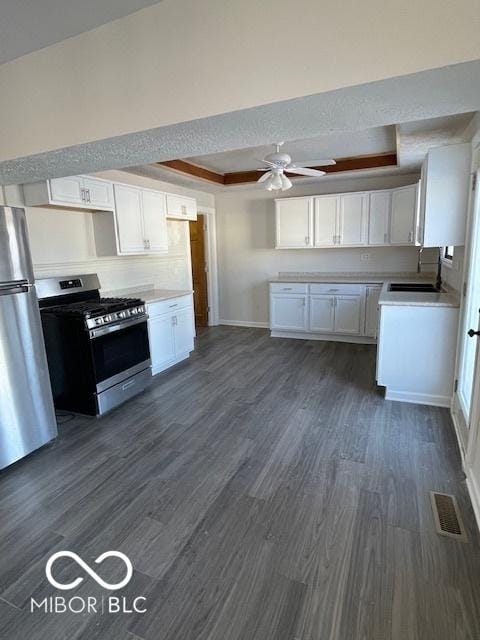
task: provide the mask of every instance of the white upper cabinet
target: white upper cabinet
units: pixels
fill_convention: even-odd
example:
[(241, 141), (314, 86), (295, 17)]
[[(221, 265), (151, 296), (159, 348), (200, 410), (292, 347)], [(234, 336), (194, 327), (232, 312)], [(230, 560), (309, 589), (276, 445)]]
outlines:
[(415, 231), (417, 219), (417, 185), (410, 185), (408, 186), (399, 188), (392, 190), (390, 233), (390, 244), (395, 245), (410, 245), (415, 244)]
[(59, 202), (71, 204), (79, 204), (84, 205), (83, 196), (83, 185), (84, 179), (80, 176), (73, 176), (70, 177), (49, 180), (50, 196), (49, 200), (52, 202)]
[(368, 231), (368, 245), (387, 245), (389, 241), (390, 214), (391, 208), (391, 201), (392, 195), (390, 190), (374, 192), (370, 193), (369, 208)]
[(455, 246), (461, 246), (465, 244), (466, 219), (467, 214), (470, 182), (471, 158), (471, 143), (465, 143), (433, 148), (429, 150), (422, 169), (418, 242), (426, 247)]
[(116, 205), (115, 212), (119, 254), (160, 253), (168, 253), (168, 241), (166, 221), (166, 205), (165, 194), (122, 184), (115, 184), (114, 188)]
[(114, 202), (113, 187), (112, 183), (108, 181), (85, 176), (83, 181), (84, 195), (88, 205), (95, 209), (104, 210), (110, 210), (114, 208)]
[(121, 254), (136, 253), (144, 253), (145, 247), (142, 219), (142, 194), (141, 190), (131, 186), (117, 184), (114, 189), (115, 193), (116, 211), (116, 223), (118, 242), (118, 252)]
[(304, 248), (313, 246), (313, 227), (312, 198), (300, 197), (302, 198), (290, 198), (275, 201), (276, 209), (276, 248), (292, 249), (293, 248)]
[(158, 253), (159, 252), (168, 252), (168, 239), (166, 215), (166, 198), (165, 194), (159, 192), (143, 190), (142, 195), (143, 231), (147, 251)]
[(337, 244), (344, 246), (356, 246), (365, 244), (366, 240), (366, 227), (368, 211), (368, 195), (361, 193), (344, 194), (340, 198), (340, 206), (338, 220), (338, 229)]
[(275, 200), (276, 214), (276, 249), (308, 248), (357, 247), (365, 246), (414, 245), (417, 220), (418, 201), (417, 196), (418, 184), (393, 189), (365, 192), (358, 192), (278, 199)]
[(195, 221), (197, 218), (197, 207), (196, 200), (190, 197), (167, 194), (167, 199), (166, 203), (167, 209), (167, 217), (172, 219), (189, 220)]
[(108, 181), (87, 176), (71, 176), (63, 178), (54, 179), (43, 182), (32, 183), (23, 185), (25, 204), (29, 206), (45, 206), (52, 205), (94, 210), (114, 210), (113, 184)]
[(340, 206), (340, 196), (319, 196), (314, 198), (314, 247), (322, 247), (335, 246), (338, 235), (337, 221), (338, 223), (338, 214)]

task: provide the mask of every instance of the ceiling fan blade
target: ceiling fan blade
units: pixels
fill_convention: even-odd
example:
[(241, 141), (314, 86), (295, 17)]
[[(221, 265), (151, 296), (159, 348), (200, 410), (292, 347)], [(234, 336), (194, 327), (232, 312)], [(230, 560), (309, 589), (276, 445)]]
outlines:
[(286, 167), (286, 172), (300, 175), (316, 177), (322, 176), (326, 174), (326, 172), (308, 168), (291, 166)]
[(270, 171), (268, 171), (262, 175), (257, 181), (259, 183), (265, 182), (272, 174)]
[[(271, 167), (275, 167), (278, 166), (274, 163), (270, 161), (263, 159), (261, 160), (256, 160), (261, 163), (262, 163)], [(265, 170), (263, 169), (257, 169), (260, 170)]]
[(298, 160), (299, 165), (308, 167), (325, 166), (331, 166), (336, 164), (335, 160), (331, 158), (322, 158), (318, 159), (314, 159)]

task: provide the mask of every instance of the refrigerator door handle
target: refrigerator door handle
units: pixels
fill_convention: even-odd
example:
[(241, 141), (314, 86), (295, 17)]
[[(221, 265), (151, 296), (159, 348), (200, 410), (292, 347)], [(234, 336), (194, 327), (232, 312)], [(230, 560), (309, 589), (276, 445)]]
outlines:
[(0, 296), (7, 295), (22, 293), (28, 292), (31, 286), (27, 284), (17, 284), (15, 285), (0, 285)]

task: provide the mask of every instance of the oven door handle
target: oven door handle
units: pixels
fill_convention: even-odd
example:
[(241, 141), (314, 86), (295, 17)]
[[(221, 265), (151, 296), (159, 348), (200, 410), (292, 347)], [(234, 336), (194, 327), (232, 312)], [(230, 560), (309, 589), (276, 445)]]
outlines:
[(142, 315), (141, 317), (137, 317), (114, 324), (92, 329), (89, 332), (90, 339), (94, 339), (114, 332), (120, 331), (131, 326), (147, 322), (148, 315)]

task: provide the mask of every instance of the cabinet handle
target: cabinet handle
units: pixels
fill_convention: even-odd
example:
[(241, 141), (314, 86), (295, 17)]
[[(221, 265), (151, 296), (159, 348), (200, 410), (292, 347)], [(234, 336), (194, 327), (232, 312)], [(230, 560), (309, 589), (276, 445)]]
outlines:
[(411, 230), (409, 233), (409, 242), (412, 242), (413, 240), (413, 233)]
[(384, 242), (386, 245), (387, 241), (387, 233), (384, 233)]
[(173, 308), (178, 306), (178, 303), (174, 304), (169, 305), (170, 308)]
[(337, 236), (335, 235), (333, 235), (333, 244), (336, 244), (336, 240)]
[(86, 191), (87, 202), (89, 203), (91, 202), (90, 195), (90, 191), (88, 188)]
[(85, 189), (81, 188), (80, 190), (81, 194), (81, 198), (82, 202), (85, 202), (86, 201), (85, 194)]
[(185, 215), (187, 214), (187, 210), (186, 205), (181, 205), (181, 212), (184, 216)]
[(309, 236), (305, 236), (305, 244), (308, 245), (309, 243)]
[(293, 289), (290, 287), (288, 288), (282, 288), (283, 291), (290, 291)]
[(337, 288), (333, 288), (329, 289), (329, 292), (337, 292), (340, 290)]

